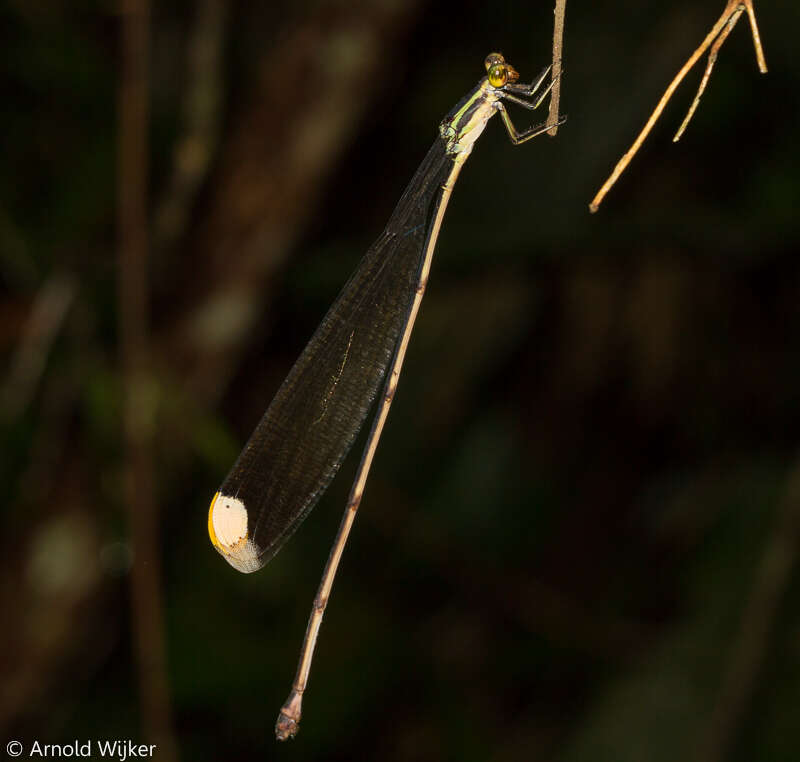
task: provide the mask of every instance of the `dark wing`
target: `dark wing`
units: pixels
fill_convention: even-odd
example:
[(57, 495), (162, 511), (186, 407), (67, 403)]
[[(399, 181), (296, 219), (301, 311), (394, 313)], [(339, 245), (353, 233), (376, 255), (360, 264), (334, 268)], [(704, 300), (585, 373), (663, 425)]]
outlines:
[(256, 548), (259, 569), (281, 548), (320, 498), (340, 466), (360, 430), (395, 351), (415, 293), (431, 216), (432, 203), (453, 167), (452, 159), (446, 154), (444, 141), (437, 138), (403, 195), (383, 233), (363, 257), (290, 372), (220, 488), (220, 496), (232, 496), (243, 502), (247, 512), (248, 534)]

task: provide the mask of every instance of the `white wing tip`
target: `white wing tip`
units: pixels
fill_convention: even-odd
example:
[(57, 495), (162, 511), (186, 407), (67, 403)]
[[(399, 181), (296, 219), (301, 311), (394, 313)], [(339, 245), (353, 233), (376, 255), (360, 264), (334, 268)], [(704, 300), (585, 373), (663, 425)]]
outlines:
[(248, 529), (248, 511), (243, 501), (235, 497), (224, 495), (217, 491), (211, 502), (208, 519), (208, 532), (212, 543), (221, 555), (236, 569), (244, 573), (254, 572), (262, 567), (257, 547), (249, 536)]

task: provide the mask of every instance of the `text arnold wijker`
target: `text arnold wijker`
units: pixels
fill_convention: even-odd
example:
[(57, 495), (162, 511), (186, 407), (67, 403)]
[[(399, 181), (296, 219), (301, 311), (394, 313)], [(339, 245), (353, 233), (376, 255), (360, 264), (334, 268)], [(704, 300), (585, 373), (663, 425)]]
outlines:
[(101, 758), (117, 759), (121, 762), (125, 762), (130, 759), (151, 758), (157, 746), (156, 744), (137, 744), (130, 740), (118, 740), (99, 740), (75, 741), (62, 744), (43, 744), (35, 740), (28, 751), (28, 757), (55, 758), (92, 758), (95, 747)]

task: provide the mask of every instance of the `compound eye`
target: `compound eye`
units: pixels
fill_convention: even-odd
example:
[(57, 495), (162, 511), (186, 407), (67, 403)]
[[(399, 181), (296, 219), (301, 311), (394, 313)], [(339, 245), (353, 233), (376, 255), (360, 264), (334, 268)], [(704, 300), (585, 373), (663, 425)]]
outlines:
[(496, 63), (489, 68), (487, 77), (489, 82), (492, 87), (497, 88), (503, 87), (508, 82), (508, 72), (506, 66), (501, 63)]
[(493, 65), (498, 64), (504, 63), (505, 60), (501, 53), (490, 53), (485, 59), (484, 63), (487, 73)]

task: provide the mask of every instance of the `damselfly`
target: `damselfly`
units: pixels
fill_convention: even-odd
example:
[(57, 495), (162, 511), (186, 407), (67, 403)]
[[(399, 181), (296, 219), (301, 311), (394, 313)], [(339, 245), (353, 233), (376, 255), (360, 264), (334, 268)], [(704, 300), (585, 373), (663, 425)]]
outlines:
[(461, 169), (490, 118), (499, 112), (513, 145), (524, 142), (552, 127), (552, 122), (517, 132), (506, 110), (504, 100), (535, 110), (550, 91), (552, 80), (533, 101), (551, 70), (548, 66), (532, 85), (517, 83), (519, 73), (497, 52), (485, 58), (486, 77), (440, 122), (439, 135), (402, 196), (385, 230), (364, 256), (300, 356), (213, 499), (208, 514), (208, 530), (213, 545), (233, 567), (245, 573), (259, 570), (275, 555), (318, 501), (340, 466), (359, 431), (383, 381), (383, 392), (342, 520), (313, 605), (293, 686), (276, 724), (276, 736), (282, 740), (296, 735), (316, 639), (341, 555), (362, 498), (367, 476), (394, 396), (411, 333), (427, 283), (432, 257), (450, 196)]

